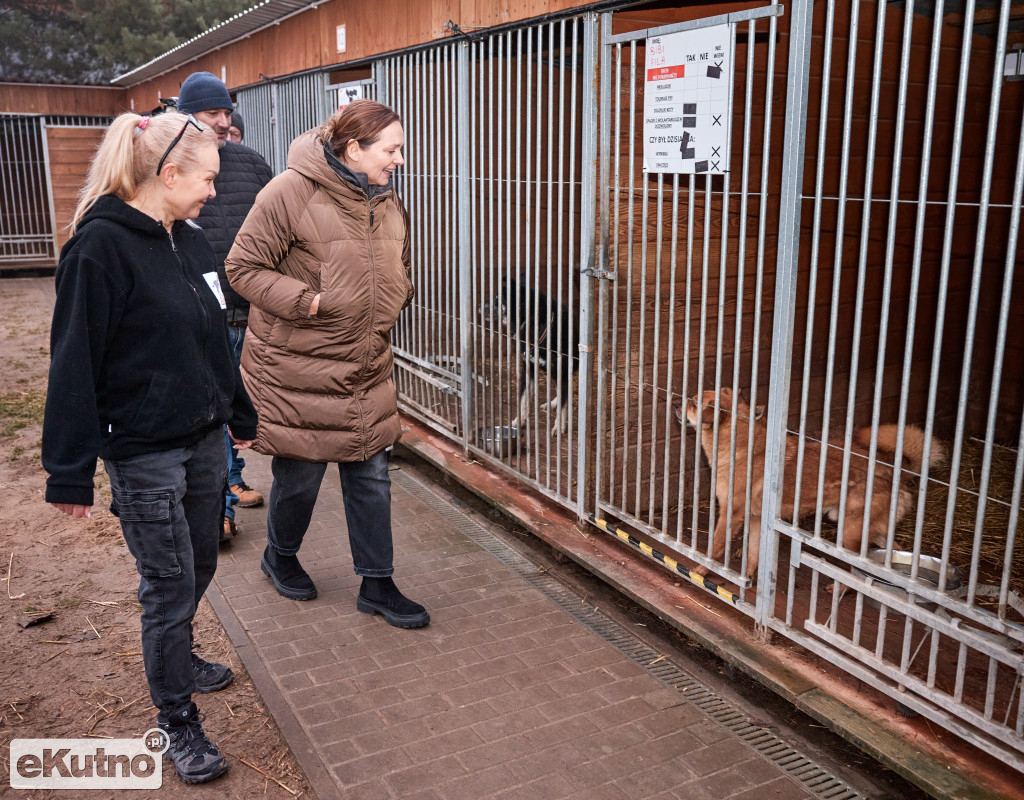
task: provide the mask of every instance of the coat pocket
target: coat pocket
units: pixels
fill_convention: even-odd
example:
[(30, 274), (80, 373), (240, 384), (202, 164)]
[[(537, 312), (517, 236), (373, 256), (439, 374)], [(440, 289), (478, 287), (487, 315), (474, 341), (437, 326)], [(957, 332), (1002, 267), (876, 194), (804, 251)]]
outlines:
[(138, 491), (113, 490), (113, 500), (109, 510), (120, 519), (124, 537), (129, 550), (136, 560), (139, 574), (148, 578), (165, 578), (179, 576), (182, 572), (182, 553), (172, 522), (171, 510), (173, 501), (173, 492), (148, 490)]

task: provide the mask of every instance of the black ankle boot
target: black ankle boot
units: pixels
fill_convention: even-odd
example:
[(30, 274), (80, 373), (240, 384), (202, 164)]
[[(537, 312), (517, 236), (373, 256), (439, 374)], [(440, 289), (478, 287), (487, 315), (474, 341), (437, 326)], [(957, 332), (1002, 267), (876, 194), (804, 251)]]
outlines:
[(303, 568), (295, 555), (283, 555), (275, 551), (268, 545), (265, 549), (261, 562), (261, 568), (264, 573), (271, 578), (277, 591), (286, 598), (298, 600), (308, 600), (316, 598), (317, 590), (312, 580)]
[(390, 625), (402, 628), (416, 628), (426, 626), (430, 620), (429, 614), (422, 605), (408, 599), (398, 589), (391, 577), (376, 578), (364, 576), (357, 600), (357, 609), (365, 613), (382, 615)]

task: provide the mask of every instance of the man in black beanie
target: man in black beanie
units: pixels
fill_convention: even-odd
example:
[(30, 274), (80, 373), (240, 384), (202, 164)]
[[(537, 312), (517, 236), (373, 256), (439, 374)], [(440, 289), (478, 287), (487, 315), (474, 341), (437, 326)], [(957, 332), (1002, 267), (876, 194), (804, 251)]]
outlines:
[[(218, 272), (225, 299), (231, 346), (237, 363), (240, 359), (248, 318), (249, 302), (231, 289), (224, 272), (224, 261), (245, 218), (252, 206), (258, 193), (273, 177), (273, 172), (263, 157), (247, 146), (229, 141), (228, 136), (234, 105), (224, 83), (209, 72), (197, 72), (189, 76), (182, 84), (177, 102), (178, 112), (192, 115), (201, 123), (209, 126), (216, 132), (220, 149), (220, 171), (214, 183), (216, 196), (205, 204), (196, 222), (204, 231), (215, 253)], [(237, 534), (234, 505), (253, 507), (263, 504), (264, 497), (246, 484), (242, 476), (244, 463), (225, 428), (229, 472), (222, 542), (229, 540)]]
[(233, 111), (230, 116), (230, 125), (228, 133), (228, 140), (237, 143), (241, 143), (244, 137), (244, 122), (241, 116), (237, 111)]

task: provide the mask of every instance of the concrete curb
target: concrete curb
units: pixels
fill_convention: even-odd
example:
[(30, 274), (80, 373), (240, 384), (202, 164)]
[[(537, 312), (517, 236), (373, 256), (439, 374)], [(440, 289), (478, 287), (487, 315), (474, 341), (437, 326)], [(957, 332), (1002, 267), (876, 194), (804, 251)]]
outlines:
[(328, 798), (337, 794), (337, 784), (324, 765), (302, 726), (296, 718), (246, 631), (241, 624), (214, 578), (205, 596), (225, 630), (249, 676), (302, 770), (316, 797)]

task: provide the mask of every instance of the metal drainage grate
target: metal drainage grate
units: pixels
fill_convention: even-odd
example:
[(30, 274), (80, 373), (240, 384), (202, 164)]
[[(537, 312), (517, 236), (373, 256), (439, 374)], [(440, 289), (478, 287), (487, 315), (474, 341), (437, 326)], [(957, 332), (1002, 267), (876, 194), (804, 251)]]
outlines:
[(458, 531), (502, 563), (571, 616), (670, 688), (675, 689), (689, 702), (772, 762), (810, 793), (826, 800), (867, 800), (848, 784), (764, 728), (752, 723), (738, 708), (717, 695), (705, 685), (662, 654), (656, 652), (635, 635), (597, 609), (584, 603), (582, 598), (548, 575), (537, 571), (537, 566), (491, 533), (425, 484), (402, 469), (392, 472), (392, 480), (441, 516)]

